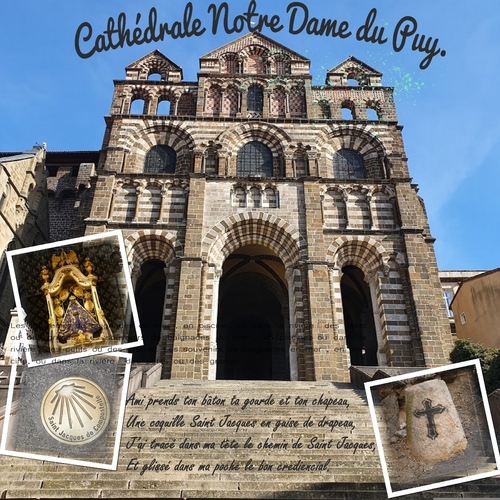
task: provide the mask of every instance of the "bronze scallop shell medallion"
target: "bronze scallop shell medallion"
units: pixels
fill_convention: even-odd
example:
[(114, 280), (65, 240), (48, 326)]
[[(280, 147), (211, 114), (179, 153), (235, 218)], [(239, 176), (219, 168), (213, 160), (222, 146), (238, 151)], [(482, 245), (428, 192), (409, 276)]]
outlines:
[(49, 387), (42, 398), (40, 410), (42, 422), (46, 430), (52, 438), (69, 445), (80, 445), (88, 443), (96, 439), (103, 434), (109, 422), (110, 414), (110, 407), (108, 399), (104, 391), (95, 383), (83, 377), (69, 377), (60, 380)]

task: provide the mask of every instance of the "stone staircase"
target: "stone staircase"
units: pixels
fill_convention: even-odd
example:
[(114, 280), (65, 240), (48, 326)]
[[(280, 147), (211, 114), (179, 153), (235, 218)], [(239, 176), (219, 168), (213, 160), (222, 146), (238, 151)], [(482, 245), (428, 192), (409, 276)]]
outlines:
[[(117, 471), (111, 471), (0, 455), (0, 498), (128, 498), (135, 497), (184, 498), (247, 498), (370, 499), (387, 498), (365, 393), (351, 385), (322, 382), (190, 381), (160, 380), (153, 387), (138, 389), (129, 398), (126, 410)], [(475, 496), (499, 491), (500, 483), (490, 479), (482, 482)], [(431, 491), (428, 497), (422, 494), (417, 498), (434, 498)], [(452, 491), (461, 491), (459, 485)]]

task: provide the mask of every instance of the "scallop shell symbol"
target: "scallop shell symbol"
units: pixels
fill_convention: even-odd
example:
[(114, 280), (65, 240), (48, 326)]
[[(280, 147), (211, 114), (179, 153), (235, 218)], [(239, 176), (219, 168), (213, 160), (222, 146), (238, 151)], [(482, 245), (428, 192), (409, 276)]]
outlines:
[(50, 436), (58, 441), (71, 445), (80, 445), (88, 443), (96, 439), (103, 434), (109, 422), (110, 414), (110, 408), (108, 399), (104, 391), (95, 383), (83, 377), (70, 377), (62, 379), (50, 386), (42, 398), (40, 412), (43, 425)]

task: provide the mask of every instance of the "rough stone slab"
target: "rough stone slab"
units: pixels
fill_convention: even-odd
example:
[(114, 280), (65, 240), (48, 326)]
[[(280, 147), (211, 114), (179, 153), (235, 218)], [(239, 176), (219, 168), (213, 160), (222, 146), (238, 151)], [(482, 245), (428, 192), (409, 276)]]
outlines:
[(407, 437), (408, 443), (413, 454), (420, 459), (432, 461), (438, 461), (448, 459), (466, 449), (467, 441), (459, 416), (446, 383), (442, 380), (433, 379), (405, 388)]

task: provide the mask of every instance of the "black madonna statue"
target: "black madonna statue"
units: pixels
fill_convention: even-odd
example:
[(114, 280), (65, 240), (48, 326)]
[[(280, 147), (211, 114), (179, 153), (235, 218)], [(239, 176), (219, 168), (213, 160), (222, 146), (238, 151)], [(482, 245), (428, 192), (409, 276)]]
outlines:
[[(49, 315), (49, 338), (50, 350), (52, 354), (63, 353), (70, 353), (72, 349), (86, 345), (98, 344), (102, 347), (116, 343), (104, 312), (100, 305), (97, 287), (98, 277), (93, 274), (94, 266), (88, 256), (80, 269), (79, 259), (74, 250), (67, 252), (62, 251), (60, 255), (52, 255), (52, 272), (43, 265), (40, 275), (44, 281), (42, 288), (46, 298)], [(83, 274), (82, 269), (88, 274)]]

